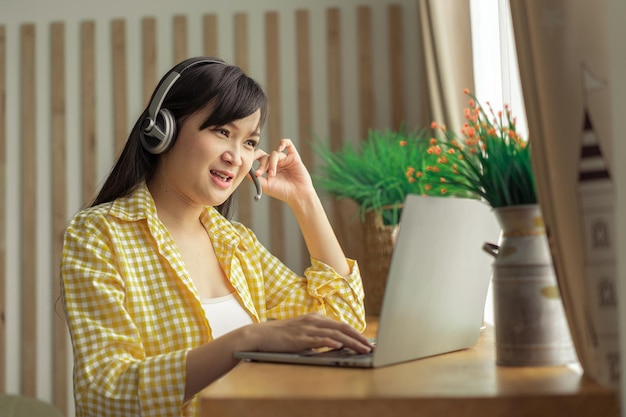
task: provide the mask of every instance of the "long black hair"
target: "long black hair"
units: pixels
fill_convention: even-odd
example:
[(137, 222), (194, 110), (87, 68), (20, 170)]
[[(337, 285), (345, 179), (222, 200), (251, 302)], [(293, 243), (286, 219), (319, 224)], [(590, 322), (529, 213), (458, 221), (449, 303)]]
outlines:
[[(179, 79), (173, 84), (161, 106), (171, 112), (178, 127), (190, 115), (204, 108), (210, 103), (213, 109), (211, 113), (200, 127), (200, 131), (210, 126), (220, 126), (246, 117), (260, 109), (261, 115), (259, 129), (263, 126), (267, 112), (267, 98), (261, 86), (236, 66), (228, 64), (216, 58), (206, 57), (207, 62), (192, 66), (182, 72)], [(147, 107), (138, 119), (130, 133), (124, 148), (96, 197), (89, 206), (94, 206), (128, 196), (142, 181), (149, 181), (156, 171), (160, 156), (151, 153), (141, 145), (142, 124), (148, 113)], [(216, 209), (228, 219), (232, 214), (234, 194)], [(190, 62), (196, 61), (200, 58), (190, 58), (175, 66), (162, 77), (159, 86), (170, 72), (177, 68), (184, 67)], [(172, 147), (176, 140), (174, 136)]]

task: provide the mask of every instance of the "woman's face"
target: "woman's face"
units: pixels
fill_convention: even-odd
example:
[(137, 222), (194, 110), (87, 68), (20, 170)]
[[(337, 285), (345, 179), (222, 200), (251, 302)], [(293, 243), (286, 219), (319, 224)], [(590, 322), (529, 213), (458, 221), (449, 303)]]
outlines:
[(191, 115), (182, 122), (175, 142), (171, 149), (162, 155), (157, 172), (160, 181), (166, 183), (168, 191), (173, 192), (180, 198), (192, 205), (217, 206), (225, 202), (236, 189), (248, 173), (254, 160), (254, 154), (260, 138), (259, 126), (260, 118), (260, 109), (246, 117), (221, 126), (210, 126), (204, 129), (198, 130), (212, 110), (208, 107)]

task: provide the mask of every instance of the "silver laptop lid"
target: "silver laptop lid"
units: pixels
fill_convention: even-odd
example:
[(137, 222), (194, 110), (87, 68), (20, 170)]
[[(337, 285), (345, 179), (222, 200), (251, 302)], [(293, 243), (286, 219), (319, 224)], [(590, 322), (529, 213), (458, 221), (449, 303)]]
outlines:
[(409, 195), (406, 199), (400, 224), (400, 229), (392, 257), (379, 323), (376, 349), (374, 353), (374, 367), (416, 359), (470, 347), (476, 344), (479, 336), (491, 273), (492, 258), (481, 250), (485, 241), (497, 242), (501, 230), (489, 206), (476, 200), (444, 197)]

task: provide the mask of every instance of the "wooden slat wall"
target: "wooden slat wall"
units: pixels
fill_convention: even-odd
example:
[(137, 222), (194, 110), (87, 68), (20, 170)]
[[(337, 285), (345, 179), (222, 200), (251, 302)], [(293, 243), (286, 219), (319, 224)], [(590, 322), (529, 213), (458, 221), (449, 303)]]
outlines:
[(372, 48), (372, 19), (371, 8), (364, 6), (357, 8), (357, 17), (358, 61), (359, 70), (358, 75), (359, 83), (360, 137), (363, 138), (367, 137), (368, 131), (371, 127), (375, 112), (374, 101), (374, 89)]
[[(266, 84), (267, 94), (270, 98), (271, 108), (267, 122), (267, 135), (269, 138), (269, 149), (276, 149), (278, 145), (278, 141), (283, 137), (281, 125), (282, 110), (281, 95), (281, 84), (280, 61), (281, 59), (279, 39), (280, 34), (279, 27), (279, 16), (277, 12), (269, 12), (265, 14), (265, 42), (266, 50), (265, 55), (266, 77)], [(284, 234), (285, 228), (283, 217), (283, 205), (279, 201), (272, 199), (270, 202), (270, 222), (272, 230), (270, 243), (273, 251), (276, 256), (283, 259), (286, 251)]]
[(156, 18), (144, 18), (142, 21), (142, 80), (143, 102), (147, 107), (153, 90), (157, 82), (158, 78), (156, 66), (157, 61), (157, 42), (156, 38), (157, 34)]
[(173, 39), (174, 51), (172, 66), (182, 61), (188, 57), (187, 46), (187, 20), (186, 16), (174, 16), (173, 21)]
[[(408, 68), (407, 39), (417, 44), (417, 31), (405, 23), (407, 3), (374, 4), (373, 0), (363, 0), (363, 4), (352, 8), (338, 7), (293, 10), (291, 15), (271, 9), (257, 16), (245, 11), (226, 15), (214, 13), (173, 15), (162, 20), (152, 16), (131, 19), (113, 18), (106, 22), (86, 19), (77, 23), (22, 24), (10, 32), (0, 24), (0, 228), (0, 392), (7, 390), (47, 398), (70, 417), (73, 413), (71, 382), (71, 352), (59, 297), (59, 267), (65, 223), (81, 207), (90, 202), (124, 144), (130, 128), (141, 111), (134, 103), (146, 105), (159, 78), (173, 64), (193, 55), (216, 55), (240, 66), (263, 85), (270, 99), (270, 111), (263, 136), (264, 148), (273, 149), (281, 137), (293, 137), (304, 161), (314, 173), (316, 158), (308, 143), (316, 137), (327, 139), (336, 150), (347, 140), (363, 139), (370, 128), (395, 128), (408, 121), (410, 127), (415, 126), (420, 109), (410, 108), (408, 96), (418, 94), (420, 84)], [(308, 264), (308, 255), (301, 241), (302, 251), (290, 251), (301, 234), (289, 228), (283, 205), (268, 198), (257, 204), (252, 199), (254, 187), (247, 181), (239, 194), (237, 219), (252, 226), (274, 254), (280, 257), (295, 256), (286, 263), (302, 271)], [(329, 200), (330, 215), (348, 256), (361, 258), (360, 224), (353, 222), (354, 204)], [(19, 218), (8, 220), (19, 224), (19, 236), (10, 236), (20, 246), (11, 249), (18, 259), (9, 261), (6, 245), (8, 230), (4, 222), (7, 211), (7, 160), (18, 159), (19, 190)], [(52, 287), (50, 305), (36, 305), (35, 288), (43, 280)], [(51, 151), (46, 163), (37, 160), (37, 141), (49, 141)], [(49, 230), (51, 239), (48, 254), (38, 253), (36, 241), (47, 234), (37, 230)], [(17, 134), (14, 155), (7, 155), (7, 122)], [(7, 61), (7, 44), (11, 41), (20, 54), (17, 63)], [(51, 341), (41, 340), (40, 330), (50, 316)], [(44, 225), (36, 208), (49, 207), (51, 225)], [(159, 46), (160, 31), (170, 28), (169, 47)], [(19, 335), (7, 335), (6, 319), (18, 324)], [(38, 363), (42, 348), (51, 354), (52, 364)], [(36, 189), (51, 186), (50, 201), (44, 201)], [(139, 68), (140, 83), (133, 83), (127, 68)], [(17, 109), (18, 121), (7, 120), (8, 106)], [(8, 263), (14, 262), (19, 276), (7, 276)], [(18, 363), (19, 381), (11, 373), (8, 364)], [(49, 91), (48, 103), (41, 102), (39, 91)], [(354, 79), (345, 80), (347, 69), (356, 68)], [(6, 289), (19, 287), (17, 300)], [(346, 81), (355, 82), (354, 92), (346, 90)], [(17, 311), (20, 317), (5, 317), (5, 311)], [(51, 259), (51, 266), (35, 260), (44, 257)], [(36, 175), (39, 169), (49, 169), (50, 175)], [(37, 178), (48, 178), (49, 184), (37, 184)], [(70, 63), (78, 68), (76, 80), (70, 78), (74, 70)], [(221, 38), (226, 33), (217, 26), (227, 27), (228, 39)], [(389, 30), (379, 31), (380, 22), (387, 25)], [(49, 79), (49, 85), (36, 85), (41, 80)], [(19, 357), (8, 357), (9, 352), (19, 352)], [(38, 71), (47, 72), (45, 77), (37, 77)], [(68, 144), (72, 138), (80, 149)], [(37, 126), (48, 119), (50, 126)], [(294, 45), (295, 50), (286, 50), (285, 45)], [(201, 19), (196, 27), (190, 19)], [(38, 30), (50, 36), (36, 36)], [(136, 43), (127, 36), (139, 36)], [(79, 202), (74, 206), (68, 206), (69, 201)], [(352, 101), (357, 107), (346, 108)], [(6, 88), (16, 85), (12, 93)], [(40, 374), (47, 368), (50, 375)]]
[[(66, 88), (65, 47), (65, 27), (63, 23), (52, 23), (50, 33), (51, 45), (50, 49), (51, 77), (51, 129), (52, 151), (52, 235), (53, 271), (53, 294), (58, 297), (60, 293), (60, 282), (58, 278), (60, 271), (60, 264), (56, 261), (61, 259), (63, 236), (67, 218), (66, 196), (67, 198), (66, 180)], [(54, 342), (53, 355), (53, 394), (54, 402), (60, 409), (66, 409), (67, 404), (67, 345), (66, 324), (60, 309), (53, 316), (53, 338)]]
[(37, 95), (35, 71), (36, 67), (35, 46), (35, 24), (24, 24), (21, 28), (21, 81), (20, 85), (21, 89), (20, 117), (21, 121), (22, 202), (21, 223), (22, 234), (21, 295), (21, 344), (22, 348), (21, 369), (21, 389), (24, 394), (32, 396), (36, 395), (37, 343), (37, 305), (35, 301), (36, 277), (37, 253), (36, 244), (37, 240), (36, 215), (37, 200), (36, 183), (37, 164), (36, 159), (36, 116), (35, 112)]
[[(5, 346), (6, 336), (5, 314), (6, 308), (6, 225), (5, 219), (6, 217), (6, 141), (7, 137), (6, 132), (6, 30), (4, 26), (0, 26), (0, 370), (6, 369), (6, 350)], [(0, 392), (5, 392), (6, 388), (4, 375), (0, 375)]]
[(126, 35), (126, 21), (119, 19), (114, 19), (111, 24), (111, 43), (112, 45), (111, 60), (113, 79), (113, 99), (114, 143), (115, 155), (119, 155), (126, 141), (128, 133), (128, 126), (127, 117), (128, 113), (127, 104), (127, 77), (126, 70), (127, 66)]
[[(248, 14), (239, 12), (235, 14), (233, 19), (234, 29), (234, 64), (240, 67), (248, 73), (250, 67), (249, 44), (249, 31)], [(253, 208), (252, 202), (253, 188), (249, 182), (245, 181), (238, 191), (238, 219), (245, 224), (252, 224), (253, 218), (252, 212)]]
[(402, 124), (406, 121), (405, 96), (404, 72), (403, 37), (402, 8), (398, 5), (390, 5), (388, 10), (389, 22), (389, 53), (391, 90), (392, 118), (392, 123), (391, 127), (395, 129), (400, 129)]
[[(305, 10), (298, 10), (296, 13), (296, 22), (295, 26), (296, 34), (296, 72), (297, 76), (296, 80), (297, 84), (298, 130), (298, 137), (301, 144), (314, 139), (312, 135), (311, 128), (313, 125), (313, 92), (311, 62), (310, 13)], [(314, 166), (314, 156), (311, 147), (303, 146), (299, 146), (299, 152), (303, 161), (306, 166), (310, 167)], [(301, 254), (301, 259), (308, 260), (308, 251), (305, 245), (302, 245)]]
[[(344, 99), (342, 85), (343, 81), (342, 68), (344, 49), (342, 35), (342, 14), (340, 8), (329, 8), (326, 13), (326, 39), (327, 51), (326, 56), (327, 86), (328, 138), (331, 149), (337, 150), (341, 148), (346, 138), (345, 131)], [(351, 221), (356, 206), (347, 200), (333, 200), (331, 217), (335, 220), (335, 231), (346, 253), (355, 258), (362, 259), (363, 249), (359, 242), (362, 242), (362, 228), (360, 224)]]
[(207, 14), (203, 16), (203, 55), (208, 56), (218, 56), (217, 37), (217, 16), (214, 14)]
[(82, 199), (84, 207), (95, 198), (96, 186), (96, 116), (95, 101), (96, 91), (95, 80), (96, 76), (95, 51), (95, 24), (92, 20), (80, 24), (80, 33), (81, 39), (79, 57), (81, 72), (80, 70), (81, 96), (80, 135), (82, 147)]

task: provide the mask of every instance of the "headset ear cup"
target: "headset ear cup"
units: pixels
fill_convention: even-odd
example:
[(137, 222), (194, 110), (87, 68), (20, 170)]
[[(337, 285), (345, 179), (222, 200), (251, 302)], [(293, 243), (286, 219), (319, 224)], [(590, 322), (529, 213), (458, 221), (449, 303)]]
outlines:
[(166, 109), (161, 109), (157, 115), (155, 122), (150, 130), (144, 130), (140, 136), (142, 145), (147, 151), (153, 154), (160, 154), (166, 151), (171, 145), (176, 135), (176, 124), (175, 119), (170, 111)]

